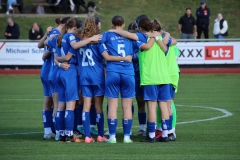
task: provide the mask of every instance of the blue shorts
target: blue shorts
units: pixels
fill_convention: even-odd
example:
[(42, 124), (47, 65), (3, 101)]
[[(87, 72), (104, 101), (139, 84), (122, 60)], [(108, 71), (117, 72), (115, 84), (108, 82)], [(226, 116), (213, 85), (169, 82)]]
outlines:
[(81, 86), (82, 92), (82, 96), (85, 97), (91, 98), (93, 97), (100, 96), (104, 95), (105, 91), (105, 88), (104, 83), (103, 84), (97, 85), (83, 85)]
[(56, 81), (57, 74), (59, 67), (57, 66), (53, 66), (53, 68), (50, 72), (49, 74), (49, 78), (47, 79), (49, 79), (51, 92), (52, 94), (58, 92), (57, 89), (57, 79)]
[(174, 99), (175, 95), (175, 89), (173, 85), (171, 83), (170, 87), (170, 91), (171, 99)]
[(143, 87), (140, 86), (140, 74), (138, 73), (137, 75), (135, 72), (135, 87), (136, 97), (141, 96), (139, 97), (143, 97), (144, 93), (143, 95)]
[(144, 100), (157, 101), (167, 101), (171, 99), (170, 92), (170, 84), (165, 84), (161, 85), (148, 85), (143, 87), (144, 93)]
[(44, 96), (48, 97), (52, 97), (50, 86), (50, 84), (48, 78), (49, 77), (42, 77), (41, 75), (41, 80), (43, 88)]
[(68, 102), (76, 100), (79, 100), (78, 90), (77, 75), (77, 71), (75, 66), (74, 65), (70, 65), (72, 66), (68, 68), (68, 70), (59, 69), (59, 77), (57, 78), (58, 96), (58, 100), (61, 102)]
[(121, 94), (121, 98), (134, 98), (135, 96), (135, 84), (134, 75), (130, 75), (113, 72), (107, 72), (106, 76), (105, 85), (105, 96), (108, 98), (118, 98), (119, 96), (119, 91)]

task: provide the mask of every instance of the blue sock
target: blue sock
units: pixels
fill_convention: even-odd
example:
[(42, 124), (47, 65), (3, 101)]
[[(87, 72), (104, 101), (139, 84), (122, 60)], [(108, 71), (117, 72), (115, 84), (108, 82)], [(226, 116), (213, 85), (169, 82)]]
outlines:
[(96, 112), (95, 107), (96, 106), (92, 105), (90, 111), (90, 125), (91, 125), (95, 126), (96, 124)]
[(83, 105), (79, 105), (78, 108), (79, 108), (78, 112), (79, 110), (79, 119), (77, 121), (77, 125), (83, 125), (82, 120), (82, 119), (81, 115), (82, 117)]
[(78, 120), (79, 119), (81, 118), (79, 114), (80, 112), (79, 111), (79, 107), (78, 107), (74, 109), (74, 130), (73, 128), (74, 131), (77, 130)]
[(57, 132), (55, 130), (55, 126), (54, 122), (55, 122), (53, 114), (53, 108), (51, 108), (52, 119), (51, 122), (51, 128), (52, 132), (55, 132), (53, 133)]
[(116, 119), (110, 119), (109, 117), (108, 122), (109, 134), (112, 135), (116, 135), (116, 129), (118, 124), (118, 120)]
[(43, 110), (42, 112), (43, 122), (44, 128), (51, 128), (52, 120), (52, 114), (50, 110)]
[(132, 125), (132, 119), (122, 119), (122, 124), (123, 128), (124, 136), (130, 136), (130, 133)]
[(60, 133), (63, 137), (65, 135), (64, 130), (65, 132), (65, 117), (64, 119), (65, 115), (65, 111), (57, 111), (57, 122), (58, 128), (61, 133)]
[(146, 113), (138, 113), (138, 117), (139, 125), (146, 125)]
[(66, 110), (65, 113), (65, 122), (66, 130), (65, 134), (69, 136), (72, 136), (73, 135), (74, 121), (74, 111), (72, 110)]
[(82, 120), (84, 129), (85, 135), (86, 136), (90, 138), (91, 138), (90, 129), (90, 121), (89, 112), (82, 112)]
[(97, 114), (96, 116), (96, 120), (98, 128), (98, 135), (102, 137), (103, 137), (104, 133), (104, 115), (102, 112), (101, 114)]
[(150, 138), (154, 138), (155, 136), (155, 129), (156, 123), (154, 122), (148, 122), (148, 128), (149, 136)]
[(169, 126), (168, 130), (171, 130), (172, 128), (172, 124), (173, 118), (172, 114), (169, 118)]

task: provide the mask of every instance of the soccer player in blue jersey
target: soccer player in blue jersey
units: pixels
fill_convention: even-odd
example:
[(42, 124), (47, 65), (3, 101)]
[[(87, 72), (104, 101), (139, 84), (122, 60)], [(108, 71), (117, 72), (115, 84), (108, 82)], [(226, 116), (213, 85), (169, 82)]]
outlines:
[[(138, 57), (139, 47), (135, 47), (134, 49), (133, 60), (133, 64), (135, 75), (135, 87), (136, 97), (138, 108), (138, 119), (140, 128), (138, 132), (133, 135), (136, 136), (140, 136), (138, 135), (146, 136), (146, 115), (145, 106), (145, 102), (143, 98), (143, 89), (140, 85), (140, 80), (139, 65), (139, 61)], [(128, 27), (128, 31), (132, 33), (136, 33), (138, 32), (136, 22), (132, 22)], [(145, 43), (140, 42), (143, 44)]]
[[(155, 39), (160, 46), (161, 51), (156, 48), (156, 44), (154, 44), (154, 50), (145, 51), (141, 52), (141, 58), (140, 66), (142, 65), (142, 68), (140, 67), (141, 79), (141, 83), (144, 87), (144, 98), (147, 102), (148, 110), (148, 137), (141, 142), (155, 142), (155, 134), (156, 112), (156, 102), (158, 102), (162, 112), (162, 117), (163, 125), (164, 129), (162, 137), (160, 141), (168, 142), (168, 132), (166, 124), (169, 119), (169, 115), (167, 105), (167, 101), (170, 100), (169, 81), (168, 75), (164, 76), (163, 72), (168, 72), (166, 61), (162, 54), (162, 50), (164, 53), (167, 49), (165, 43), (164, 45), (165, 39), (168, 42), (169, 35), (166, 35), (164, 42), (160, 41), (158, 36), (154, 35), (152, 36), (157, 38)], [(143, 17), (138, 20), (138, 28), (141, 33), (136, 34), (124, 31), (113, 30), (114, 32), (128, 38), (141, 41), (146, 43), (149, 38), (146, 34), (153, 31), (153, 25), (147, 17)], [(157, 58), (160, 56), (159, 62), (155, 61), (154, 66), (158, 67), (159, 71), (157, 74), (153, 73), (150, 68), (149, 68), (149, 64), (153, 56)], [(147, 74), (142, 70), (144, 69), (146, 70), (146, 68), (150, 69)], [(150, 79), (147, 75), (148, 74), (152, 77)], [(152, 53), (152, 56), (148, 55)], [(156, 51), (159, 52), (160, 53), (156, 53)], [(157, 35), (160, 35), (155, 32)], [(148, 60), (148, 64), (146, 63)], [(141, 76), (144, 75), (144, 77)]]
[[(59, 78), (57, 82), (58, 88), (58, 102), (59, 100), (57, 116), (60, 134), (60, 136), (59, 141), (74, 142), (81, 142), (81, 140), (77, 137), (73, 135), (74, 115), (74, 111), (76, 103), (76, 100), (78, 100), (77, 74), (77, 70), (76, 65), (77, 65), (76, 54), (69, 52), (70, 48), (71, 50), (71, 44), (70, 46), (71, 41), (75, 40), (74, 30), (75, 31), (78, 27), (79, 29), (80, 25), (76, 19), (72, 18), (68, 20), (63, 29), (57, 40), (58, 46), (59, 47), (61, 47), (61, 57), (56, 56), (56, 59), (60, 62), (69, 62), (67, 63), (71, 65), (70, 66), (67, 70), (59, 69)], [(63, 104), (66, 103), (66, 110), (64, 113), (65, 106), (64, 108)], [(58, 66), (62, 65), (58, 62)], [(65, 121), (64, 119), (65, 116)]]
[[(128, 62), (107, 62), (106, 70), (107, 72), (106, 76), (105, 89), (105, 95), (108, 99), (108, 125), (110, 137), (107, 143), (116, 143), (116, 128), (118, 123), (117, 116), (118, 101), (119, 93), (121, 94), (121, 98), (123, 111), (123, 117), (122, 121), (124, 136), (123, 143), (130, 143), (134, 142), (130, 138), (130, 133), (132, 125), (132, 100), (135, 96), (135, 90), (134, 71), (133, 64)], [(102, 42), (105, 43), (107, 48), (110, 55), (124, 57), (133, 54), (133, 42), (115, 33), (111, 32), (104, 32)], [(124, 26), (125, 26), (123, 16), (117, 15), (112, 18), (112, 24), (111, 28), (118, 30), (123, 30)]]
[[(44, 131), (44, 139), (50, 139), (55, 137), (54, 131), (52, 128), (52, 123), (53, 125), (52, 118), (52, 110), (51, 110), (53, 103), (50, 87), (50, 85), (48, 79), (49, 71), (51, 67), (51, 52), (50, 48), (45, 47), (45, 51), (47, 51), (43, 54), (42, 58), (44, 62), (41, 70), (40, 77), (42, 82), (44, 94), (44, 99), (42, 115), (43, 119)], [(46, 39), (52, 29), (52, 27), (48, 27), (47, 30), (47, 31), (43, 38)], [(44, 47), (42, 44), (43, 40), (38, 43), (38, 48), (42, 48)]]
[(55, 139), (58, 140), (60, 134), (59, 133), (58, 126), (56, 120), (56, 116), (58, 101), (58, 95), (56, 81), (56, 77), (58, 70), (59, 67), (55, 65), (54, 61), (54, 57), (56, 53), (57, 55), (57, 38), (61, 31), (63, 26), (70, 18), (71, 17), (66, 17), (62, 19), (56, 17), (55, 22), (57, 23), (57, 27), (52, 29), (52, 30), (49, 35), (49, 38), (44, 41), (44, 45), (51, 48), (51, 55), (52, 59), (51, 66), (48, 78), (50, 83), (51, 94), (52, 94), (54, 108), (53, 113), (53, 120), (55, 125), (56, 135)]
[[(76, 53), (70, 51), (73, 47), (81, 47), (94, 40), (94, 38), (90, 38), (80, 42), (76, 42), (76, 38), (74, 34), (81, 25), (77, 19), (72, 18), (67, 21), (60, 35), (57, 40), (58, 47), (61, 47), (60, 51), (61, 55), (60, 57), (56, 56), (55, 59), (56, 59), (55, 63), (59, 66), (61, 66), (61, 62), (66, 62), (71, 65), (67, 70), (59, 69), (59, 75), (57, 76), (58, 94), (58, 106), (57, 117), (59, 126), (60, 136), (59, 141), (74, 142), (81, 142), (81, 140), (73, 134), (74, 122), (74, 111), (77, 99), (79, 99), (78, 94), (77, 67), (76, 69), (77, 60)], [(99, 37), (100, 36), (96, 36), (98, 41)], [(65, 109), (65, 102), (66, 104), (66, 112)], [(65, 116), (65, 121), (64, 119)]]
[[(82, 118), (85, 136), (85, 143), (91, 143), (95, 141), (91, 136), (90, 131), (90, 122), (89, 113), (92, 103), (92, 99), (94, 99), (94, 105), (96, 109), (96, 113), (97, 113), (95, 117), (97, 122), (98, 129), (98, 133), (97, 142), (106, 142), (107, 139), (103, 136), (104, 132), (104, 119), (102, 107), (104, 91), (105, 89), (105, 80), (104, 69), (103, 58), (109, 61), (118, 61), (129, 60), (129, 58), (131, 62), (132, 56), (124, 57), (108, 56), (106, 45), (100, 42), (95, 44), (88, 44), (79, 49), (78, 60), (79, 74), (83, 98), (84, 101), (83, 108)], [(84, 23), (84, 25), (82, 29), (81, 36), (80, 36), (82, 40), (93, 36), (99, 34), (99, 29), (95, 22), (95, 18), (87, 18)]]

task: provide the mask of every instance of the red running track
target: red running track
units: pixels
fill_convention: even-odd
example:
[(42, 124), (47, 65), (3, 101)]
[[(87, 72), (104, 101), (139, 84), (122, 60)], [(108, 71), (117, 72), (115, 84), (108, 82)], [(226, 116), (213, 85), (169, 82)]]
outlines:
[[(205, 69), (201, 68), (203, 69), (181, 69), (181, 74), (240, 74), (240, 68), (219, 68)], [(40, 70), (34, 69), (27, 69), (29, 70), (23, 69), (19, 69), (21, 70), (0, 70), (0, 75), (14, 75), (18, 74), (27, 75), (33, 75), (40, 74)]]

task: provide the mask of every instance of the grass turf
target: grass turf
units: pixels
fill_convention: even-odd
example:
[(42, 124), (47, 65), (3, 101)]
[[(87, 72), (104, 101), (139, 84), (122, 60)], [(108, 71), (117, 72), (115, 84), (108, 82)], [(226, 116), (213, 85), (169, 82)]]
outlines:
[[(126, 30), (129, 23), (135, 21), (136, 17), (141, 14), (146, 14), (152, 19), (156, 18), (160, 20), (165, 30), (171, 33), (172, 36), (176, 38), (180, 38), (180, 34), (178, 32), (177, 25), (180, 18), (185, 13), (185, 9), (189, 6), (192, 10), (192, 15), (196, 18), (195, 12), (198, 7), (200, 7), (200, 0), (153, 0), (149, 1), (145, 0), (123, 0), (119, 1), (113, 0), (103, 0), (101, 5), (98, 0), (94, 0), (99, 9), (100, 17), (102, 21), (102, 31), (107, 31), (110, 27), (111, 19), (114, 15), (119, 14), (125, 18)], [(223, 17), (228, 21), (229, 29), (228, 31), (229, 35), (227, 38), (240, 38), (240, 33), (237, 26), (240, 26), (239, 16), (240, 12), (239, 8), (240, 4), (240, 0), (207, 0), (207, 5), (210, 9), (211, 12), (209, 30), (209, 34), (210, 38), (214, 38), (212, 31), (213, 29), (213, 23), (218, 13), (222, 13)], [(58, 14), (55, 14), (55, 18), (53, 17), (39, 17), (36, 13), (36, 17), (32, 18), (27, 18), (22, 17), (14, 18), (14, 20), (20, 27), (21, 32), (20, 39), (28, 39), (28, 32), (34, 22), (38, 22), (43, 29), (45, 30), (47, 26), (54, 25), (54, 19), (58, 17)], [(7, 17), (0, 17), (0, 39), (4, 39), (5, 28), (7, 24), (6, 21)], [(25, 5), (31, 6), (32, 3), (31, 0), (26, 0)]]
[[(42, 90), (39, 76), (10, 75), (0, 76), (0, 159), (59, 159), (172, 159), (212, 159), (239, 159), (240, 155), (239, 149), (240, 145), (239, 123), (240, 119), (240, 101), (239, 97), (240, 75), (208, 74), (210, 75), (181, 75), (178, 92), (175, 99), (175, 104), (181, 106), (177, 106), (178, 122), (186, 122), (194, 120), (206, 119), (224, 115), (220, 112), (215, 110), (194, 106), (206, 106), (224, 109), (234, 114), (229, 117), (215, 120), (195, 123), (181, 124), (177, 125), (177, 142), (157, 143), (152, 144), (139, 142), (143, 137), (132, 137), (134, 144), (126, 144), (122, 143), (122, 129), (118, 129), (117, 137), (118, 143), (114, 144), (99, 143), (87, 144), (71, 143), (69, 144), (56, 142), (53, 140), (48, 141), (42, 140), (43, 134), (41, 115), (42, 105)], [(137, 106), (135, 110), (133, 129), (133, 133), (138, 130), (137, 111)], [(119, 108), (118, 118), (121, 117), (121, 109)], [(119, 119), (118, 127), (121, 127), (121, 119)]]

